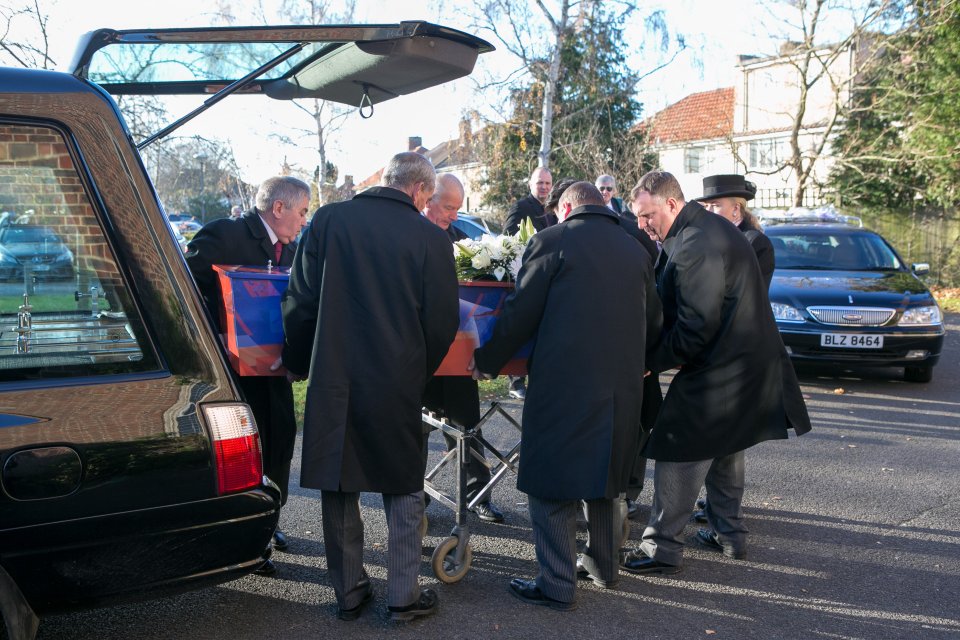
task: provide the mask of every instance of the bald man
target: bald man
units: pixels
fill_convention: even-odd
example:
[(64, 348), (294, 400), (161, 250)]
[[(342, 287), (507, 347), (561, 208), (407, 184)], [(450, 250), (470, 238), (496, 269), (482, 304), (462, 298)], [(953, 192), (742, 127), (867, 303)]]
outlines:
[[(459, 427), (474, 428), (480, 420), (480, 408), (477, 382), (471, 378), (454, 376), (440, 376), (431, 378), (424, 392), (423, 405), (431, 411), (444, 415)], [(452, 174), (442, 174), (437, 177), (436, 190), (424, 209), (424, 216), (447, 233), (454, 243), (467, 235), (452, 225), (463, 202), (465, 193), (462, 183)], [(469, 504), (490, 481), (490, 470), (483, 461), (474, 456), (470, 456), (467, 462), (466, 495)], [(502, 512), (485, 497), (470, 509), (483, 521), (500, 523), (505, 519)], [(444, 433), (448, 451), (456, 448), (457, 443), (454, 438)], [(482, 446), (473, 443), (472, 449), (482, 458), (484, 454)], [(426, 462), (427, 440), (425, 436), (424, 441), (424, 462)]]

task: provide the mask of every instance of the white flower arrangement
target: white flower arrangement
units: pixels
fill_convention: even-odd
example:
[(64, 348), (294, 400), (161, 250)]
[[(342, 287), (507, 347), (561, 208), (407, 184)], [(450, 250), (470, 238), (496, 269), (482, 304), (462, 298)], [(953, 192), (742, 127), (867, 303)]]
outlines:
[(458, 280), (494, 279), (498, 281), (515, 281), (519, 272), (526, 243), (535, 232), (528, 218), (517, 234), (494, 236), (485, 234), (478, 240), (465, 239), (454, 243), (454, 254)]

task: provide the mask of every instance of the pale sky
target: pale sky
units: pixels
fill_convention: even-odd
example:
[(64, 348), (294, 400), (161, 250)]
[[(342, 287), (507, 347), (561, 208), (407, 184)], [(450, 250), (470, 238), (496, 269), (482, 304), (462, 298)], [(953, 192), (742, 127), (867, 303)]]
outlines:
[[(671, 30), (682, 30), (691, 48), (669, 67), (645, 80), (639, 90), (646, 116), (691, 93), (731, 85), (735, 56), (739, 53), (772, 53), (771, 38), (755, 33), (758, 20), (769, 15), (761, 0), (656, 0), (643, 6), (665, 8)], [(490, 114), (488, 102), (474, 92), (475, 83), (467, 78), (378, 105), (374, 117), (363, 121), (356, 112), (349, 114), (337, 140), (328, 150), (328, 158), (340, 168), (340, 177), (351, 173), (357, 183), (381, 167), (392, 154), (406, 149), (408, 136), (420, 136), (428, 149), (457, 135), (460, 115), (471, 108)], [(307, 116), (286, 104), (263, 97), (233, 96), (178, 131), (179, 135), (199, 134), (231, 142), (246, 180), (255, 183), (278, 171), (285, 157), (292, 163), (308, 169), (318, 164), (315, 151), (282, 145), (268, 137), (270, 132), (282, 128), (280, 122), (295, 122), (304, 127), (311, 126)], [(53, 55), (60, 68), (68, 66), (76, 42), (83, 33), (99, 27), (118, 28), (208, 26), (213, 22), (209, 12), (217, 5), (209, 0), (165, 0), (161, 3), (142, 3), (129, 0), (40, 0), (49, 13)], [(464, 3), (429, 0), (357, 0), (356, 22), (388, 23), (420, 18), (473, 33), (498, 44), (491, 35), (473, 30)], [(517, 64), (501, 47), (496, 53), (483, 55), (477, 65), (496, 75), (509, 73)], [(656, 66), (655, 52), (631, 51), (631, 65), (642, 71)], [(627, 31), (628, 42), (638, 43), (644, 31), (640, 24)], [(177, 117), (199, 101), (191, 99), (185, 104), (170, 109)], [(253, 3), (233, 2), (240, 9)], [(252, 19), (238, 24), (256, 24)]]

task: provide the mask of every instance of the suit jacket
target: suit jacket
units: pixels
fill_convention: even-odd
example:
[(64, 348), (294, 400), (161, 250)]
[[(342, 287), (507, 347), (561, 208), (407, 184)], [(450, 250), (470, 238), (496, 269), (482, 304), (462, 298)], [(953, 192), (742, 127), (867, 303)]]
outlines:
[(217, 273), (212, 270), (212, 265), (219, 264), (266, 267), (268, 260), (275, 266), (290, 266), (298, 246), (294, 243), (283, 246), (279, 265), (275, 258), (275, 249), (262, 220), (255, 209), (244, 213), (242, 217), (236, 219), (224, 218), (211, 221), (200, 230), (189, 243), (186, 259), (205, 303), (213, 318), (216, 327), (221, 331), (221, 320), (220, 313), (222, 296)]
[(530, 218), (534, 227), (538, 232), (550, 226), (557, 224), (557, 219), (555, 215), (545, 213), (543, 204), (531, 194), (514, 203), (509, 211), (504, 225), (505, 233), (509, 235), (515, 235), (519, 230), (520, 226), (526, 218)]
[(766, 289), (755, 255), (744, 235), (722, 218), (706, 211), (700, 204), (691, 201), (681, 211), (664, 240), (655, 273), (664, 311), (664, 332), (658, 346), (650, 353), (650, 369), (657, 372), (680, 367), (667, 393), (645, 450), (648, 458), (667, 461), (697, 461), (725, 456), (766, 440), (787, 437), (787, 427), (793, 427), (799, 435), (811, 428), (794, 371), (784, 348), (770, 308)]
[(451, 224), (446, 230), (446, 232), (451, 241), (451, 243), (466, 239), (469, 237), (465, 232)]
[(459, 304), (453, 254), (447, 234), (420, 214), (410, 197), (395, 188), (375, 187), (359, 194), (351, 200), (327, 205), (317, 211), (303, 237), (291, 271), (290, 283), (282, 304), (285, 334), (284, 361), (293, 372), (310, 372), (305, 408), (301, 486), (317, 489), (348, 492), (411, 493), (423, 489), (423, 434), (421, 426), (421, 405), (425, 384), (446, 354), (459, 326)]
[(518, 489), (538, 498), (553, 500), (613, 498), (626, 489), (638, 448), (646, 344), (659, 335), (661, 315), (648, 257), (620, 227), (615, 214), (603, 206), (577, 207), (565, 222), (537, 233), (528, 242), (514, 293), (507, 298), (490, 340), (474, 353), (479, 370), (495, 374), (531, 336), (537, 339), (528, 363), (529, 376), (523, 414)]

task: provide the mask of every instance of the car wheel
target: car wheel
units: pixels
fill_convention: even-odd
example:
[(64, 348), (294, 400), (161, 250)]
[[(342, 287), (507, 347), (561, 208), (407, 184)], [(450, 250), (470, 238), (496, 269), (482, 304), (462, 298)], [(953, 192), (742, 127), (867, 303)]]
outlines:
[(930, 382), (932, 379), (933, 366), (915, 366), (917, 367), (906, 366), (904, 373), (904, 379), (909, 382), (924, 383)]

